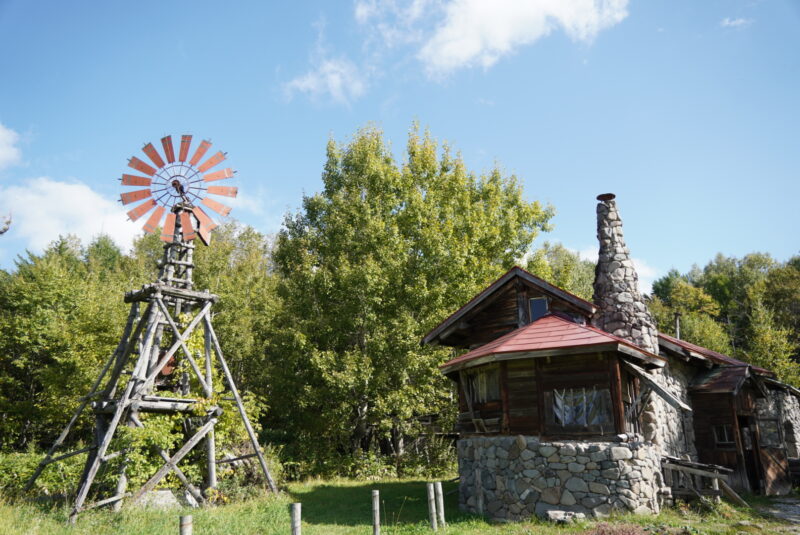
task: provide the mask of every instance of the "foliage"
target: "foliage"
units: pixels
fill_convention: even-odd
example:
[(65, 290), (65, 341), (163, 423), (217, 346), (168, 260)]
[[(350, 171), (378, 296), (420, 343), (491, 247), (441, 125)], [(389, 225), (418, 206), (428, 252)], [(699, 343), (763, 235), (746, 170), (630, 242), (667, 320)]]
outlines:
[(346, 147), (329, 142), (321, 193), (304, 198), (302, 211), (287, 218), (273, 254), (283, 305), (277, 315), (268, 350), (270, 407), (269, 420), (288, 432), (294, 443), (293, 453), (313, 459), (317, 470), (337, 465), (326, 456), (350, 456), (361, 450), (380, 449), (382, 453), (402, 454), (402, 438), (420, 434), (419, 417), (453, 410), (451, 386), (436, 369), (450, 354), (440, 349), (418, 346), (424, 333), (524, 255), (539, 232), (546, 229), (553, 210), (525, 200), (515, 177), (504, 177), (498, 168), (483, 176), (472, 175), (446, 145), (441, 151), (429, 134), (420, 135), (416, 127), (410, 132), (405, 165), (397, 166), (378, 129), (362, 129)]
[(740, 259), (718, 255), (702, 269), (695, 267), (684, 275), (674, 269), (653, 284), (654, 295), (650, 305), (660, 331), (675, 335), (675, 314), (680, 314), (681, 338), (686, 340), (775, 371), (779, 379), (800, 386), (800, 321), (797, 314), (800, 310), (800, 257), (796, 256), (784, 263), (777, 262), (768, 255), (760, 253), (752, 253)]
[(592, 300), (596, 264), (589, 260), (581, 258), (579, 254), (568, 249), (559, 243), (553, 244), (546, 242), (540, 248), (535, 250), (528, 260), (526, 267), (528, 271), (558, 287), (568, 291), (586, 300)]

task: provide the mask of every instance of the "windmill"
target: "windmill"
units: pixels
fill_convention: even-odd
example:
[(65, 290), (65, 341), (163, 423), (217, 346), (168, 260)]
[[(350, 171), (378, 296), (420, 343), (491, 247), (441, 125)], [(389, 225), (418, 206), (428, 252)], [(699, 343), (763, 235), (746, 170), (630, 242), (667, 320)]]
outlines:
[[(152, 211), (144, 225), (145, 232), (154, 233), (163, 224), (161, 239), (166, 242), (157, 281), (125, 294), (130, 310), (120, 343), (103, 367), (87, 395), (83, 396), (71, 419), (27, 483), (28, 490), (48, 465), (81, 453), (88, 455), (70, 516), (71, 523), (82, 511), (107, 505), (119, 509), (126, 498), (136, 503), (172, 471), (195, 500), (203, 502), (207, 499), (177, 465), (202, 441), (206, 447), (206, 490), (217, 485), (214, 428), (223, 410), (214, 403), (213, 366), (219, 367), (230, 395), (227, 399), (234, 401), (255, 452), (243, 457), (257, 457), (270, 491), (277, 491), (213, 326), (211, 310), (218, 297), (207, 290), (199, 291), (192, 286), (194, 237), (209, 245), (211, 232), (217, 225), (203, 207), (225, 217), (231, 209), (207, 195), (237, 196), (237, 187), (212, 185), (218, 181), (232, 178), (235, 172), (229, 168), (211, 171), (226, 159), (225, 152), (217, 152), (201, 163), (212, 144), (203, 140), (189, 157), (192, 135), (182, 135), (177, 156), (170, 135), (162, 138), (163, 155), (149, 142), (142, 149), (152, 165), (134, 156), (127, 165), (142, 174), (122, 174), (121, 185), (143, 187), (120, 195), (124, 205), (143, 201), (128, 212), (129, 219), (136, 221)], [(121, 426), (141, 428), (147, 424), (141, 413), (181, 414), (187, 416), (188, 440), (173, 454), (160, 448), (157, 452), (164, 464), (136, 492), (129, 492), (126, 474), (126, 450), (110, 451), (112, 440)], [(91, 446), (55, 456), (82, 413), (90, 406), (95, 416), (95, 431)], [(99, 472), (106, 468), (109, 461), (120, 457), (124, 460), (119, 465), (116, 490), (108, 497), (97, 496), (96, 502), (86, 503)], [(181, 361), (187, 363), (201, 392), (190, 392), (188, 377), (183, 377), (180, 397), (163, 395), (164, 388), (159, 386)], [(203, 328), (203, 352), (194, 356), (186, 344), (192, 333)], [(190, 416), (195, 416), (199, 407), (202, 414), (201, 423), (190, 427)]]

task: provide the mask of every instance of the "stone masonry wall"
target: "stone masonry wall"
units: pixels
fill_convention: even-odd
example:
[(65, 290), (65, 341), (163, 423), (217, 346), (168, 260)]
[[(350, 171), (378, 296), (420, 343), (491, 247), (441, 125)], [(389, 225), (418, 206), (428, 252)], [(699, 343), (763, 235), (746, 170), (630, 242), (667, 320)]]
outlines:
[[(652, 394), (650, 403), (642, 416), (643, 434), (651, 440), (658, 446), (662, 454), (692, 460), (697, 460), (697, 453), (695, 445), (695, 437), (692, 412), (685, 412), (670, 405), (659, 396)], [(667, 367), (651, 373), (653, 379), (673, 395), (688, 405), (692, 406), (688, 388), (697, 369), (675, 359), (671, 359)]]
[(787, 456), (792, 459), (800, 458), (800, 402), (796, 396), (785, 390), (769, 390), (769, 398), (759, 398), (755, 401), (758, 418), (777, 418), (783, 430), (783, 436), (787, 450)]
[(552, 520), (605, 516), (615, 510), (642, 513), (659, 513), (659, 495), (662, 485), (659, 451), (654, 445), (642, 442), (539, 442), (538, 437), (515, 436), (477, 437), (463, 438), (458, 441), (459, 482), (459, 502), (462, 510), (487, 516), (496, 520), (524, 520), (534, 515)]

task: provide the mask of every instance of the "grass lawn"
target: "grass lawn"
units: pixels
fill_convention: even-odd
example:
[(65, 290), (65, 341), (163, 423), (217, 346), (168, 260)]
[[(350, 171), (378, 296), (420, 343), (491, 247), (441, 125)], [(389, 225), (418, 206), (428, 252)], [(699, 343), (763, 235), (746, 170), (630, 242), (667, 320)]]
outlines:
[[(82, 515), (74, 527), (65, 524), (69, 509), (62, 507), (49, 507), (28, 503), (0, 503), (0, 534), (85, 534), (98, 535), (109, 534), (136, 535), (177, 534), (179, 514), (192, 514), (194, 519), (194, 534), (199, 535), (290, 534), (289, 504), (294, 501), (302, 502), (303, 534), (318, 535), (371, 534), (371, 489), (378, 489), (381, 493), (382, 534), (392, 535), (431, 533), (428, 525), (425, 482), (417, 480), (387, 480), (376, 482), (337, 480), (290, 484), (286, 493), (278, 497), (268, 497), (206, 509), (161, 511), (128, 509), (116, 514), (106, 510), (91, 511)], [(535, 521), (509, 524), (491, 524), (482, 519), (460, 513), (457, 507), (457, 498), (454, 494), (446, 497), (447, 529), (439, 531), (449, 534), (556, 534), (597, 532), (604, 535), (669, 534), (729, 534), (784, 533), (798, 527), (764, 518), (753, 511), (740, 510), (724, 504), (709, 512), (700, 513), (688, 507), (668, 510), (657, 517), (625, 515), (608, 520), (605, 524), (591, 521), (563, 526), (559, 526)], [(455, 483), (445, 484), (445, 492), (456, 489)]]

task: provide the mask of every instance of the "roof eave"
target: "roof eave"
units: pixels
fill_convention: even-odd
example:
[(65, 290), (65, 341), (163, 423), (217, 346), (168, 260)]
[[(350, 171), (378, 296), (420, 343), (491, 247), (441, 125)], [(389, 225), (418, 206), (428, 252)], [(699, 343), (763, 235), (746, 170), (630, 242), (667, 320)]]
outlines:
[(646, 353), (621, 343), (610, 342), (604, 344), (576, 346), (567, 348), (512, 352), (502, 352), (494, 353), (451, 364), (445, 363), (439, 367), (441, 372), (446, 375), (459, 371), (478, 366), (489, 364), (494, 362), (562, 356), (609, 351), (615, 351), (641, 360), (649, 369), (662, 368), (666, 365), (666, 360)]

